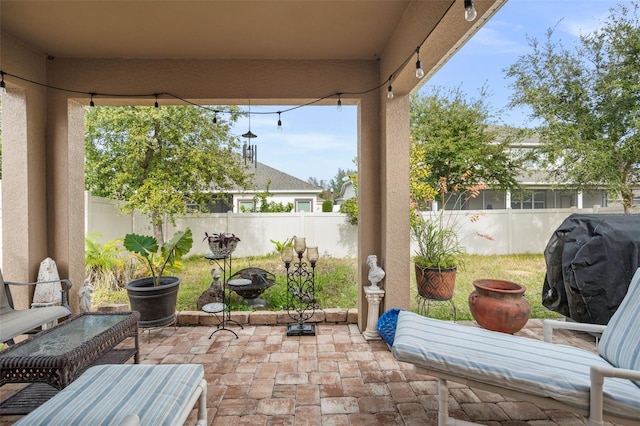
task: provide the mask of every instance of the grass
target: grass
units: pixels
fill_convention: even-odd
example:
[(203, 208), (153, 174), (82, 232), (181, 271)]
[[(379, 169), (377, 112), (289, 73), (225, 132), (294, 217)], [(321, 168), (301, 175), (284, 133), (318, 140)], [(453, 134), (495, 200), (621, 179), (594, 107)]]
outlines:
[[(541, 305), (541, 297), (546, 267), (543, 255), (494, 255), (490, 256), (466, 255), (463, 268), (458, 271), (453, 299), (456, 307), (458, 320), (471, 320), (467, 299), (473, 289), (472, 280), (483, 278), (493, 278), (513, 281), (524, 285), (527, 289), (525, 296), (530, 301), (532, 308), (531, 318), (547, 318), (560, 316)], [(355, 308), (357, 304), (357, 259), (321, 258), (316, 269), (316, 296), (321, 308)], [(190, 311), (197, 310), (196, 304), (198, 297), (210, 286), (212, 265), (201, 257), (195, 256), (184, 260), (184, 269), (178, 275), (182, 278), (177, 305), (177, 311)], [(265, 291), (260, 297), (268, 301), (270, 310), (283, 310), (286, 305), (286, 293), (285, 268), (279, 257), (275, 255), (260, 257), (233, 258), (233, 272), (250, 267), (262, 268), (274, 274), (276, 278), (276, 284)], [(125, 289), (114, 291), (101, 288), (96, 288), (93, 294), (94, 307), (102, 303), (129, 303)], [(429, 305), (429, 316), (444, 319), (450, 319), (452, 315), (450, 302), (436, 302)], [(417, 311), (418, 306), (414, 272), (411, 263), (411, 310)], [(245, 302), (233, 292), (230, 305), (232, 310), (249, 310)]]

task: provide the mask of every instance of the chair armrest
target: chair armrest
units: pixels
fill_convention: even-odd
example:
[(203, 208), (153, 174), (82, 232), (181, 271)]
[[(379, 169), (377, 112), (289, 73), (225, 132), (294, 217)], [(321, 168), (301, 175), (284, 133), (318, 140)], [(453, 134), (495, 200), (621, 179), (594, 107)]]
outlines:
[(552, 342), (553, 329), (561, 329), (602, 334), (606, 327), (606, 325), (583, 323), (562, 321), (549, 319), (545, 319), (543, 322), (543, 333), (544, 341), (548, 342)]
[(16, 282), (4, 281), (5, 289), (8, 300), (9, 306), (13, 309), (13, 302), (9, 286), (29, 286), (33, 285), (51, 283), (61, 282), (61, 290), (62, 294), (61, 305), (69, 309), (68, 300), (68, 294), (69, 290), (72, 286), (71, 280), (67, 279), (60, 279), (58, 280), (53, 280), (37, 282)]
[(590, 394), (590, 410), (589, 425), (603, 425), (603, 389), (604, 379), (607, 377), (622, 378), (636, 381), (640, 381), (640, 371), (606, 366), (590, 366), (590, 379), (591, 383)]

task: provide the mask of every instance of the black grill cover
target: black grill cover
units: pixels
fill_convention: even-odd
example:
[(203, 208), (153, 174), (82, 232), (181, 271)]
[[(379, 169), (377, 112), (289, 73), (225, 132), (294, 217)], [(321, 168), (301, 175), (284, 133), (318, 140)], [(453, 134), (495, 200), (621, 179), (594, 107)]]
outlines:
[(542, 293), (542, 302), (544, 306), (578, 322), (601, 324), (606, 325), (626, 294), (631, 278), (640, 264), (640, 215), (572, 214), (559, 226), (550, 239), (544, 252), (547, 268)]

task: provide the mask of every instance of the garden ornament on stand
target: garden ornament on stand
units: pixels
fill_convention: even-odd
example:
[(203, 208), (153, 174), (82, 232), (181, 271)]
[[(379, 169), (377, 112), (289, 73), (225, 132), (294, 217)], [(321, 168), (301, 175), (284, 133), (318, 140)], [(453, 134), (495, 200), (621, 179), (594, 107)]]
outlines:
[(385, 276), (385, 272), (382, 268), (377, 265), (377, 255), (369, 255), (367, 258), (367, 264), (371, 267), (368, 275), (368, 279), (371, 284), (369, 288), (372, 290), (379, 290), (380, 288), (378, 285), (379, 282), (383, 280)]

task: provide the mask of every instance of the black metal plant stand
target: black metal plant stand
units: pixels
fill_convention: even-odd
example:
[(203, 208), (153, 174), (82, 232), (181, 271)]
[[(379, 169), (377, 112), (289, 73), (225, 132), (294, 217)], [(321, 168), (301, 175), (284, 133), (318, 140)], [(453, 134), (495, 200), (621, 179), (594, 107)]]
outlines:
[(238, 337), (237, 333), (226, 327), (227, 323), (233, 323), (239, 326), (243, 330), (243, 325), (231, 318), (230, 306), (228, 298), (228, 293), (230, 293), (227, 283), (227, 269), (231, 275), (232, 263), (231, 256), (208, 254), (204, 257), (208, 259), (210, 264), (218, 266), (223, 271), (222, 290), (222, 301), (219, 303), (215, 302), (203, 306), (203, 311), (213, 314), (221, 313), (221, 319), (216, 329), (211, 334), (209, 338), (211, 339), (214, 334), (219, 331), (228, 331), (235, 335), (236, 339)]
[(304, 323), (313, 316), (317, 307), (317, 302), (315, 296), (315, 268), (318, 257), (318, 251), (317, 247), (309, 247), (307, 250), (307, 258), (309, 265), (303, 260), (303, 255), (306, 248), (304, 238), (296, 238), (295, 245), (298, 261), (293, 264), (293, 268), (290, 267), (293, 260), (293, 247), (284, 247), (282, 253), (282, 260), (285, 262), (287, 282), (287, 311), (290, 318), (296, 321), (296, 324), (292, 324), (287, 327), (287, 336), (315, 336), (315, 325)]

